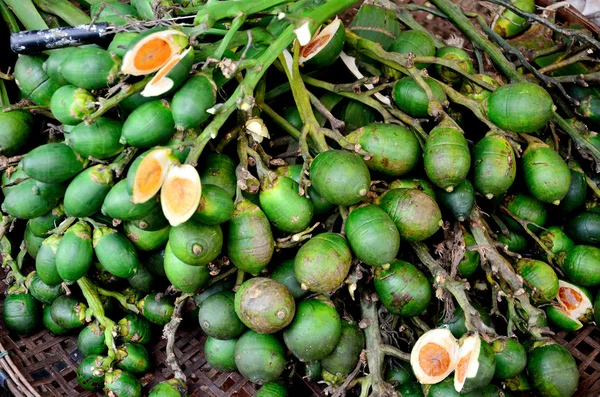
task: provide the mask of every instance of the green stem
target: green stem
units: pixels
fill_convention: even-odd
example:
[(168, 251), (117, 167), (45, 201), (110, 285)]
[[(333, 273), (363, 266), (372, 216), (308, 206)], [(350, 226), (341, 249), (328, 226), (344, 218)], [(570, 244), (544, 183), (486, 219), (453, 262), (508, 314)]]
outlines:
[[(430, 34), (428, 30), (420, 23), (414, 19), (408, 8), (400, 9), (399, 6), (416, 6), (415, 10), (430, 12), (438, 16), (444, 15), (435, 9), (427, 7), (414, 4), (409, 4), (397, 5), (390, 2), (392, 4), (392, 8), (395, 12), (398, 18), (401, 22), (412, 30), (415, 30)], [(435, 36), (431, 35), (436, 48), (440, 48), (445, 46), (445, 43), (440, 40)], [(445, 18), (445, 14), (443, 17)]]
[(271, 43), (274, 37), (264, 28), (251, 28), (250, 30), (238, 31), (233, 34), (227, 45), (225, 44), (224, 39), (214, 43), (202, 43), (194, 45), (195, 50), (195, 62), (202, 62), (215, 53), (220, 46), (223, 46), (225, 50), (233, 48), (240, 47), (247, 45), (250, 35), (252, 38), (252, 43)]
[[(257, 59), (260, 66), (247, 72), (244, 78), (230, 97), (216, 113), (214, 118), (203, 131), (197, 139), (197, 145), (191, 149), (186, 160), (187, 164), (196, 165), (199, 158), (206, 143), (217, 136), (219, 130), (236, 108), (246, 111), (250, 110), (253, 104), (252, 96), (252, 92), (268, 68), (277, 58), (282, 51), (295, 39), (294, 26), (289, 26), (277, 37), (269, 47), (269, 49), (262, 54)], [(356, 0), (331, 0), (313, 10), (308, 14), (307, 19), (312, 20), (315, 25), (319, 25), (331, 17), (346, 9), (356, 2)], [(232, 5), (226, 1), (215, 4), (227, 4)], [(209, 5), (203, 7), (208, 10)], [(239, 4), (244, 2), (233, 2)]]
[(523, 229), (537, 244), (544, 252), (549, 262), (551, 263), (555, 256), (555, 255), (541, 240), (537, 235), (530, 230), (529, 226), (533, 225), (540, 228), (540, 226), (532, 222), (526, 221), (522, 219), (513, 213), (507, 208), (505, 206), (501, 206), (500, 210), (504, 212), (508, 215), (520, 225)]
[(246, 20), (246, 14), (240, 14), (233, 19), (231, 26), (224, 38), (221, 40), (219, 45), (215, 52), (212, 54), (212, 58), (219, 60), (222, 58), (224, 51), (231, 47), (231, 42), (234, 36), (243, 25)]
[(127, 297), (119, 293), (107, 290), (100, 287), (96, 287), (98, 294), (116, 299), (123, 308), (134, 313), (139, 314), (139, 311), (136, 305), (132, 304), (127, 301)]
[(0, 13), (3, 19), (8, 27), (10, 33), (15, 33), (20, 31), (20, 28), (15, 16), (4, 1), (5, 0), (0, 0)]
[(277, 124), (281, 128), (296, 140), (299, 140), (301, 133), (284, 118), (274, 111), (270, 106), (263, 102), (257, 102), (257, 105), (262, 111), (265, 114)]
[(587, 139), (571, 124), (561, 117), (558, 113), (554, 112), (553, 117), (555, 123), (559, 125), (559, 127), (569, 135), (576, 145), (576, 147), (584, 147), (588, 151), (594, 156), (597, 163), (600, 163), (600, 150), (595, 146)]
[(250, 15), (257, 13), (287, 2), (289, 0), (270, 0), (248, 1), (238, 1), (233, 0), (229, 1), (220, 1), (210, 2), (204, 5), (184, 9), (183, 13), (188, 15), (196, 13), (194, 24), (197, 25), (207, 19), (215, 22), (224, 19), (232, 19), (241, 14)]
[(108, 167), (114, 172), (116, 177), (119, 178), (122, 174), (129, 163), (137, 153), (139, 149), (131, 147), (125, 149)]
[(147, 83), (151, 80), (152, 76), (148, 76), (140, 81), (130, 85), (123, 86), (119, 92), (111, 97), (107, 99), (103, 100), (99, 108), (92, 114), (86, 117), (84, 121), (88, 125), (92, 124), (100, 117), (113, 108), (117, 106), (120, 102), (134, 94), (143, 90)]
[(70, 25), (73, 26), (88, 24), (91, 22), (91, 18), (80, 9), (68, 0), (33, 0), (40, 9), (51, 14), (53, 14), (59, 17)]
[(117, 326), (116, 323), (106, 316), (98, 292), (97, 287), (88, 279), (85, 276), (80, 278), (77, 282), (86, 300), (88, 306), (91, 310), (93, 315), (104, 328), (105, 330), (105, 343), (109, 349), (109, 357), (116, 358), (116, 346), (114, 338), (115, 338)]
[(10, 106), (10, 102), (4, 81), (0, 79), (0, 108), (6, 108), (4, 107)]
[(44, 30), (49, 28), (42, 18), (31, 0), (1, 0), (9, 7), (20, 22), (28, 30)]
[(59, 224), (59, 226), (49, 232), (49, 234), (53, 234), (60, 235), (64, 234), (69, 227), (78, 219), (74, 217), (68, 217)]

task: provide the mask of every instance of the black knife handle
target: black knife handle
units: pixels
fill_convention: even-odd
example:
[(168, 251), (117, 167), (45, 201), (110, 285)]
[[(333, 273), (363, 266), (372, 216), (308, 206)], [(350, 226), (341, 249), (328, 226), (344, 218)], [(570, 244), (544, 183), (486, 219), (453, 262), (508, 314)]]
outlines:
[(69, 47), (74, 47), (86, 44), (93, 44), (101, 41), (107, 36), (111, 34), (107, 31), (108, 23), (89, 24), (72, 27), (64, 27), (45, 30), (22, 31), (10, 34), (10, 46), (13, 52), (21, 54), (32, 53), (48, 50)]

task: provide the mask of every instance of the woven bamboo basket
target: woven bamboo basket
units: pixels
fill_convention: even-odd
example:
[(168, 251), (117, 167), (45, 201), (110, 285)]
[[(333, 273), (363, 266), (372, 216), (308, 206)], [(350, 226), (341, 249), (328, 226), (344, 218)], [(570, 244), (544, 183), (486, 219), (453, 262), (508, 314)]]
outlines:
[[(0, 397), (13, 395), (17, 397), (60, 396), (87, 397), (103, 395), (83, 390), (78, 384), (76, 376), (77, 366), (81, 358), (77, 348), (76, 335), (56, 336), (45, 330), (28, 337), (20, 337), (9, 334), (0, 321)], [(205, 337), (198, 327), (182, 325), (177, 334), (174, 350), (186, 378), (190, 397), (253, 397), (256, 393), (257, 387), (237, 373), (221, 373), (212, 369), (207, 363), (203, 352)], [(581, 378), (579, 388), (575, 397), (600, 397), (600, 328), (590, 325), (574, 333), (561, 332), (555, 335), (554, 339), (569, 350), (577, 362)], [(153, 372), (141, 378), (145, 395), (157, 383), (173, 377), (173, 373), (166, 364), (166, 340), (159, 339), (160, 331), (157, 327), (150, 352), (153, 359)], [(415, 12), (415, 19), (442, 40), (461, 36), (460, 32), (447, 21), (422, 12)], [(292, 396), (319, 397), (324, 396), (323, 386), (295, 374)], [(0, 45), (3, 49), (2, 70), (6, 70), (17, 59), (8, 49), (8, 33), (3, 26), (0, 30)], [(490, 17), (489, 10), (482, 1), (470, 0), (453, 0), (465, 9)], [(345, 12), (341, 17), (346, 22), (351, 21), (359, 6), (359, 2), (356, 7)], [(0, 316), (7, 285), (0, 281)], [(409, 3), (427, 4), (426, 0), (396, 0), (397, 3)], [(5, 274), (0, 270), (0, 279), (5, 279)]]

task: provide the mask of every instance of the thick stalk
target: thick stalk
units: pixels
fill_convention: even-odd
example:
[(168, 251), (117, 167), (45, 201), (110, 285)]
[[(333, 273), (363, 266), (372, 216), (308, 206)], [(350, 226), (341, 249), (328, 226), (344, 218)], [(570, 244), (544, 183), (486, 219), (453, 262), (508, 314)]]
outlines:
[[(248, 71), (244, 78), (230, 97), (216, 113), (214, 118), (203, 131), (197, 140), (197, 144), (191, 150), (186, 160), (187, 164), (196, 165), (199, 158), (206, 143), (217, 136), (219, 130), (236, 108), (246, 111), (250, 110), (254, 103), (252, 96), (252, 92), (268, 68), (277, 58), (281, 52), (291, 44), (295, 37), (294, 26), (289, 26), (273, 41), (268, 50), (257, 59), (259, 66), (254, 69)], [(306, 20), (312, 20), (316, 27), (331, 17), (348, 8), (356, 2), (356, 0), (331, 0), (313, 10), (307, 15)], [(215, 4), (225, 4), (230, 2), (221, 2)], [(233, 2), (238, 4), (243, 2)]]
[(219, 45), (215, 51), (212, 55), (213, 58), (219, 60), (222, 58), (224, 52), (229, 48), (232, 48), (230, 44), (234, 36), (239, 30), (243, 25), (246, 20), (246, 14), (240, 14), (233, 19), (231, 26), (227, 33), (221, 41)]
[(385, 354), (383, 347), (384, 345), (380, 333), (377, 306), (377, 302), (372, 300), (364, 294), (360, 297), (361, 317), (362, 315), (361, 325), (364, 331), (366, 344), (367, 356), (367, 363), (372, 384), (372, 392), (371, 397), (394, 396), (394, 389), (389, 383), (385, 382), (382, 371), (384, 366)]
[(4, 108), (8, 106), (10, 106), (10, 102), (4, 81), (5, 80), (0, 80), (0, 108)]
[(93, 124), (97, 119), (113, 108), (117, 106), (120, 102), (134, 94), (143, 90), (147, 83), (151, 80), (152, 76), (148, 76), (142, 80), (133, 84), (129, 85), (124, 85), (118, 93), (107, 99), (102, 100), (100, 107), (93, 113), (85, 118), (84, 120), (87, 125)]
[(117, 326), (114, 321), (105, 316), (105, 312), (99, 297), (97, 287), (88, 279), (85, 276), (80, 278), (77, 282), (86, 300), (87, 304), (93, 315), (104, 328), (105, 330), (105, 343), (109, 349), (109, 357), (116, 357), (116, 346), (114, 338), (116, 335)]
[(70, 25), (73, 26), (88, 24), (91, 22), (91, 18), (80, 9), (68, 0), (34, 0), (35, 4), (42, 10), (48, 13), (55, 15), (59, 17)]
[(31, 0), (2, 0), (12, 11), (17, 18), (27, 30), (41, 30), (48, 29), (48, 25), (44, 21), (35, 7)]
[(138, 148), (129, 147), (119, 154), (119, 155), (108, 167), (114, 172), (116, 177), (119, 178), (122, 174), (129, 163), (131, 161), (138, 151)]
[(181, 313), (183, 308), (187, 300), (191, 295), (187, 294), (183, 294), (176, 299), (174, 311), (170, 321), (165, 326), (163, 330), (163, 339), (167, 339), (166, 354), (166, 363), (174, 374), (175, 378), (180, 380), (186, 383), (186, 376), (183, 372), (177, 360), (177, 358), (174, 352), (174, 347), (177, 330), (182, 320)]
[(121, 294), (117, 292), (106, 290), (100, 287), (96, 287), (98, 294), (116, 299), (123, 308), (134, 313), (139, 314), (139, 311), (135, 304), (129, 303), (126, 296)]
[(215, 53), (220, 46), (222, 46), (226, 49), (245, 46), (248, 42), (249, 38), (249, 33), (251, 34), (253, 43), (268, 43), (272, 42), (273, 38), (271, 34), (263, 28), (254, 28), (247, 30), (235, 32), (229, 40), (228, 45), (225, 44), (225, 38), (215, 43), (203, 43), (194, 45), (195, 50), (195, 61), (196, 63), (204, 61)]
[(8, 28), (10, 33), (20, 32), (20, 28), (14, 14), (3, 0), (0, 0), (0, 13)]

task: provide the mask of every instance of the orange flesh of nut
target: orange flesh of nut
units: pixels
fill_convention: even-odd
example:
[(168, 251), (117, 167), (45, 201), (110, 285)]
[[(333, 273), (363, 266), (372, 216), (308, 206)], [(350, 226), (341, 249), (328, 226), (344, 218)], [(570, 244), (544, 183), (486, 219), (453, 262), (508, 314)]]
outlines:
[(190, 194), (189, 192), (193, 192), (196, 188), (196, 184), (194, 182), (187, 179), (175, 178), (167, 182), (167, 184), (163, 186), (164, 202), (173, 212), (182, 213), (187, 211), (194, 202), (194, 193)]
[(305, 58), (306, 58), (312, 53), (313, 49), (318, 48), (322, 45), (322, 44), (327, 42), (331, 36), (332, 35), (326, 35), (317, 38), (313, 41), (312, 41), (301, 49), (301, 56)]
[[(134, 189), (143, 195), (147, 195), (153, 193), (158, 190), (159, 185), (161, 181), (162, 170), (163, 168), (160, 162), (155, 159), (150, 157), (143, 160), (143, 161), (136, 173), (135, 184)], [(145, 167), (141, 168), (142, 163)]]
[(469, 353), (461, 358), (458, 363), (455, 371), (455, 375), (457, 378), (459, 382), (464, 382), (465, 379), (467, 375), (468, 365), (470, 358), (471, 354)]
[(160, 80), (170, 72), (178, 63), (181, 59), (180, 57), (174, 57), (163, 67), (160, 70), (151, 81), (156, 82)]
[(144, 71), (145, 70), (151, 70), (161, 66), (169, 59), (172, 53), (169, 43), (161, 38), (157, 38), (142, 45), (135, 55), (133, 63), (136, 69)]
[(581, 294), (577, 291), (571, 288), (565, 287), (559, 288), (559, 297), (563, 305), (569, 310), (574, 310), (578, 308), (583, 300)]
[(424, 372), (429, 376), (438, 376), (446, 372), (450, 365), (450, 357), (447, 351), (439, 345), (434, 343), (428, 343), (419, 351), (419, 363)]

